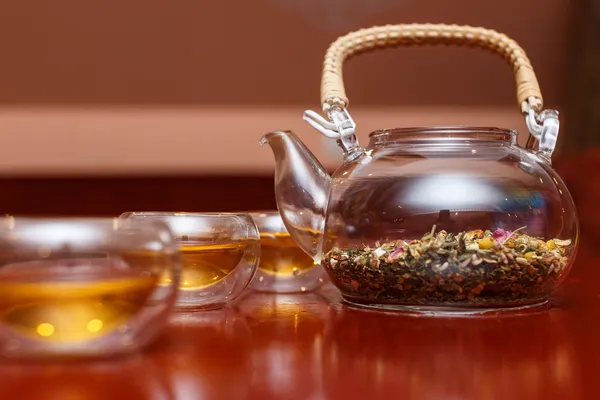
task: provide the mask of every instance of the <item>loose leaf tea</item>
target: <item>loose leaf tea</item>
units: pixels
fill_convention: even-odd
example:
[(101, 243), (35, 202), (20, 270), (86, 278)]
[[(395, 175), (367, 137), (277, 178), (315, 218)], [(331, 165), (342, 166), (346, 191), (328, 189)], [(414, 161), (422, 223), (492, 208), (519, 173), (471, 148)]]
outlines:
[(567, 265), (571, 241), (555, 239), (546, 241), (523, 233), (524, 227), (511, 232), (500, 229), (493, 231), (474, 230), (455, 234), (442, 231), (435, 233), (435, 225), (431, 231), (418, 240), (401, 240), (380, 244), (375, 248), (367, 247), (352, 249), (334, 248), (326, 254), (323, 265), (334, 279), (345, 287), (347, 295), (359, 301), (413, 304), (471, 303), (476, 304), (525, 303), (541, 299), (556, 287)]

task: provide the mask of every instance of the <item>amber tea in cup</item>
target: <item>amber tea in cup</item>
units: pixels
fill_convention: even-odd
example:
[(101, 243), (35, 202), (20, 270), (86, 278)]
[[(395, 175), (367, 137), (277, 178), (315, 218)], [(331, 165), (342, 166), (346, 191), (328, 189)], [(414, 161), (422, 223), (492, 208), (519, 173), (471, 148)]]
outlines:
[(251, 217), (246, 214), (218, 213), (152, 212), (129, 212), (121, 215), (120, 219), (149, 220), (159, 220), (168, 224), (178, 245), (181, 259), (181, 275), (177, 305), (180, 308), (191, 309), (196, 308), (203, 309), (218, 308), (236, 299), (245, 289), (254, 275), (258, 262), (260, 251), (258, 231)]
[(251, 284), (252, 288), (258, 291), (283, 293), (306, 292), (316, 289), (324, 282), (327, 273), (317, 264), (303, 250), (298, 247), (286, 229), (281, 217), (277, 211), (250, 213), (259, 229), (261, 249), (261, 258), (256, 275)]
[[(56, 355), (71, 356), (111, 355), (135, 350), (148, 343), (165, 324), (175, 301), (179, 270), (179, 262), (177, 248), (166, 225), (141, 221), (118, 221), (114, 219), (55, 219), (6, 217), (0, 224), (0, 352), (7, 357)], [(168, 277), (171, 284), (159, 285), (160, 278)]]

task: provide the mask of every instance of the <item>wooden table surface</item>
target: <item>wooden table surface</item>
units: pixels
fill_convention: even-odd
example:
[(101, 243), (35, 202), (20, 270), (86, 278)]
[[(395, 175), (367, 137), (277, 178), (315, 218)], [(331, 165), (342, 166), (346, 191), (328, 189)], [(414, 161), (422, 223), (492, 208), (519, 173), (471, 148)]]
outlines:
[(27, 365), (4, 362), (0, 364), (0, 399), (88, 400), (103, 399), (167, 399), (171, 400), (220, 399), (478, 399), (600, 399), (600, 364), (598, 346), (600, 339), (600, 259), (582, 250), (571, 274), (548, 309), (496, 316), (447, 318), (381, 313), (350, 308), (343, 304), (336, 289), (329, 286), (315, 293), (296, 295), (276, 295), (247, 292), (237, 304), (227, 309), (177, 316), (159, 339), (142, 353), (119, 359), (72, 364)]

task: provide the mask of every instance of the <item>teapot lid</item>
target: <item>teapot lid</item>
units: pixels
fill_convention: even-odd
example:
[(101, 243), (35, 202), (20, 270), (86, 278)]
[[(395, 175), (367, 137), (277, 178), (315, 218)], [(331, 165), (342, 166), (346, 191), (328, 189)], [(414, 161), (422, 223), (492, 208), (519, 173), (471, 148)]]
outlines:
[(426, 141), (430, 142), (435, 141), (442, 141), (446, 142), (452, 140), (486, 142), (502, 142), (515, 144), (518, 134), (515, 130), (491, 127), (451, 126), (436, 126), (434, 127), (416, 127), (398, 128), (382, 129), (374, 131), (369, 134), (370, 142), (370, 146), (389, 143), (402, 143)]

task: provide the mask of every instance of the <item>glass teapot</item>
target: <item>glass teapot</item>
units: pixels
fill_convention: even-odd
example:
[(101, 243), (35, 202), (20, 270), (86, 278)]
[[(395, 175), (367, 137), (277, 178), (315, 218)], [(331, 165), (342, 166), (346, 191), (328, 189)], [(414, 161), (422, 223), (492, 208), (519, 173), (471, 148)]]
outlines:
[[(342, 164), (331, 177), (316, 158), (291, 131), (267, 133), (260, 142), (270, 144), (276, 158), (275, 191), (278, 208), (288, 231), (300, 247), (322, 265), (346, 301), (359, 305), (394, 309), (477, 312), (487, 309), (518, 308), (543, 304), (566, 276), (574, 259), (578, 243), (578, 223), (574, 203), (564, 183), (550, 165), (559, 129), (558, 111), (542, 109), (542, 97), (533, 68), (523, 49), (506, 35), (488, 29), (449, 25), (412, 24), (376, 27), (360, 30), (339, 38), (327, 49), (321, 87), (323, 109), (329, 121), (310, 111), (305, 111), (304, 120), (325, 135), (336, 140), (345, 155)], [(455, 127), (385, 129), (371, 133), (369, 147), (360, 147), (355, 134), (356, 126), (347, 110), (348, 103), (342, 79), (342, 65), (347, 57), (368, 50), (398, 45), (443, 43), (469, 45), (489, 49), (503, 56), (514, 68), (519, 109), (523, 113), (530, 135), (525, 148), (518, 147), (516, 131), (495, 128)]]

